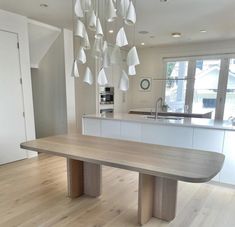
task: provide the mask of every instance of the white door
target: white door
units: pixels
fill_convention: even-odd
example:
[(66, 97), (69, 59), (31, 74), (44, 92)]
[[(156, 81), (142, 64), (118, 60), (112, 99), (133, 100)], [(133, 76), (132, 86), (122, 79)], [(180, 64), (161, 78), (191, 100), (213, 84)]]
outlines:
[(19, 51), (17, 46), (18, 38), (16, 34), (3, 31), (0, 31), (0, 164), (11, 162), (26, 158), (27, 156), (26, 152), (20, 148), (20, 143), (26, 140), (25, 129), (25, 121), (23, 115), (23, 108), (22, 87), (20, 83), (20, 66)]

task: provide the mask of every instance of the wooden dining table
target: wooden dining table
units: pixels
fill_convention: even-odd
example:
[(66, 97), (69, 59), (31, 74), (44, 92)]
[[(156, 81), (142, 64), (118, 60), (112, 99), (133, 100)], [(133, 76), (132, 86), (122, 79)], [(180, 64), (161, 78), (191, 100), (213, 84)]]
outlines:
[(72, 198), (76, 198), (85, 194), (93, 197), (97, 197), (101, 195), (102, 175), (102, 165), (114, 167), (139, 172), (138, 208), (138, 221), (140, 225), (147, 223), (150, 218), (154, 217), (170, 222), (176, 217), (177, 189), (178, 181), (197, 183), (209, 182), (221, 170), (224, 160), (224, 155), (220, 153), (155, 145), (138, 142), (134, 142), (75, 134), (69, 134), (67, 135), (61, 135), (39, 139), (22, 143), (20, 148), (38, 152), (47, 153), (53, 155), (65, 157), (67, 162), (68, 195)]

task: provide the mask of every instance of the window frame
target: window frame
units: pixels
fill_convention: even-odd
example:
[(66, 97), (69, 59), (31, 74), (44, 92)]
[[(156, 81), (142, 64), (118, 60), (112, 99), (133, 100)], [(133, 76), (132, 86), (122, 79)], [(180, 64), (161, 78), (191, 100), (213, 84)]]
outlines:
[(223, 120), (224, 115), (224, 111), (226, 99), (226, 93), (228, 84), (229, 71), (230, 61), (231, 59), (235, 59), (235, 53), (228, 53), (230, 54), (206, 55), (198, 55), (185, 57), (163, 58), (164, 70), (163, 69), (164, 77), (164, 82), (163, 84), (164, 86), (162, 90), (163, 94), (162, 96), (165, 100), (166, 85), (167, 77), (166, 79), (167, 73), (166, 75), (167, 69), (167, 63), (172, 62), (187, 61), (188, 63), (188, 70), (187, 77), (184, 79), (187, 80), (185, 100), (185, 105), (189, 106), (188, 107), (189, 112), (192, 112), (194, 94), (194, 90), (196, 71), (196, 64), (197, 60), (221, 60), (219, 77), (217, 94), (216, 101), (215, 116), (215, 120)]

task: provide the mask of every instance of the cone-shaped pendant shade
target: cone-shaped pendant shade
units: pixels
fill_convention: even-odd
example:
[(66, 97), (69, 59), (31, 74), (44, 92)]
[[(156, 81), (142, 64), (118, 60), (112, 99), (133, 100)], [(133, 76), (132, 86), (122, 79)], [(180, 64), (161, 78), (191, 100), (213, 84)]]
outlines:
[(80, 47), (78, 54), (77, 59), (79, 62), (79, 63), (84, 64), (86, 63), (86, 54), (83, 47)]
[(115, 6), (114, 8), (113, 0), (108, 0), (107, 7), (107, 14), (106, 18), (108, 22), (110, 22), (114, 21), (117, 16)]
[(91, 71), (89, 67), (87, 67), (85, 73), (84, 80), (83, 81), (88, 84), (91, 85), (93, 84), (93, 76)]
[(79, 77), (78, 64), (77, 60), (74, 60), (72, 74), (71, 76), (74, 77), (78, 78)]
[(129, 5), (129, 2), (131, 1), (127, 0), (119, 0), (118, 3), (117, 12), (120, 17), (125, 18), (126, 16)]
[(115, 64), (118, 65), (122, 63), (122, 58), (121, 54), (120, 47), (115, 45), (112, 52), (111, 57), (111, 64)]
[(95, 37), (98, 38), (102, 38), (104, 36), (102, 27), (100, 21), (100, 20), (98, 17), (96, 24), (96, 33)]
[(97, 59), (102, 57), (102, 39), (100, 38), (95, 38), (94, 43), (92, 50), (91, 56)]
[(128, 76), (124, 70), (123, 69), (119, 84), (119, 89), (122, 91), (127, 91), (129, 88), (129, 80)]
[(128, 75), (132, 76), (136, 75), (136, 71), (135, 66), (129, 66), (128, 69)]
[(75, 8), (74, 11), (75, 9), (75, 14), (76, 16), (81, 18), (84, 17), (83, 9), (82, 8), (81, 4), (81, 0), (77, 0), (75, 4)]
[(106, 74), (104, 70), (104, 68), (102, 68), (99, 73), (98, 76), (98, 80), (97, 80), (99, 85), (103, 86), (107, 84), (108, 84), (108, 82)]
[(122, 47), (126, 45), (128, 45), (128, 43), (124, 28), (122, 27), (119, 31), (116, 38), (116, 45), (120, 47)]
[(84, 12), (89, 12), (91, 10), (92, 6), (92, 1), (90, 0), (81, 0), (81, 5)]
[(134, 47), (136, 46), (132, 47), (128, 53), (127, 58), (127, 65), (130, 66), (135, 66), (140, 64), (140, 63), (136, 47)]
[(95, 31), (96, 31), (96, 24), (97, 18), (95, 14), (94, 9), (91, 13), (91, 14), (88, 26), (90, 30)]
[(88, 35), (85, 29), (84, 31), (84, 37), (81, 41), (81, 46), (85, 49), (90, 49), (90, 43)]
[(130, 1), (130, 2), (126, 16), (125, 23), (128, 25), (132, 25), (136, 23), (136, 12), (132, 1)]
[(77, 22), (75, 30), (75, 34), (73, 35), (78, 36), (80, 37), (83, 38), (85, 37), (85, 33), (86, 33), (85, 27), (82, 21), (78, 19)]
[(111, 66), (111, 60), (109, 52), (109, 48), (107, 42), (108, 41), (104, 41), (103, 50), (103, 67), (105, 68), (109, 68), (107, 67)]

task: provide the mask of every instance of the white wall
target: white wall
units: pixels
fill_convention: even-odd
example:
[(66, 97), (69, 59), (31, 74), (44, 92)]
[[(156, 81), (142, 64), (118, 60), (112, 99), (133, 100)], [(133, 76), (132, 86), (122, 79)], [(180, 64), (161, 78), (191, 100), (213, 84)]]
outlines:
[[(26, 127), (26, 136), (27, 140), (31, 140), (35, 138), (35, 133), (34, 116), (33, 107), (32, 90), (31, 81), (30, 66), (29, 47), (28, 32), (27, 21), (26, 17), (0, 10), (0, 29), (10, 32), (17, 33), (20, 47), (19, 53), (20, 51), (20, 62), (21, 70), (23, 85), (23, 96), (25, 113)], [(32, 157), (36, 155), (36, 152), (28, 152), (28, 157)]]
[(74, 77), (71, 76), (72, 74), (73, 61), (74, 57), (73, 48), (73, 32), (69, 30), (65, 29), (63, 30), (64, 48), (64, 53), (65, 69), (65, 73), (66, 93), (67, 115), (67, 127), (68, 133), (73, 133), (77, 132), (76, 112), (75, 101), (75, 81)]
[(176, 45), (172, 45), (157, 47), (152, 47), (142, 48), (138, 49), (141, 64), (137, 68), (137, 77), (132, 79), (132, 87), (129, 92), (131, 97), (129, 108), (133, 108), (154, 107), (156, 99), (161, 96), (163, 96), (163, 85), (162, 81), (157, 80), (153, 80), (152, 84), (152, 88), (151, 92), (145, 92), (139, 91), (139, 81), (140, 77), (165, 78), (164, 69), (163, 58), (180, 57), (200, 55), (212, 55), (228, 53), (235, 53), (235, 40), (230, 40), (228, 41), (214, 41), (201, 43), (187, 44)]
[(36, 132), (37, 138), (55, 135), (58, 134), (63, 134), (67, 132), (67, 121), (66, 98), (65, 71), (64, 50), (64, 39), (63, 34), (60, 34), (45, 56), (41, 61), (39, 69), (32, 69), (32, 82), (33, 92)]

